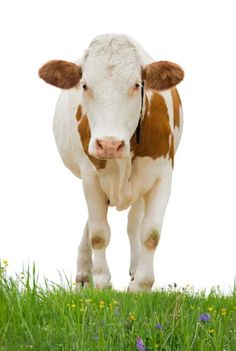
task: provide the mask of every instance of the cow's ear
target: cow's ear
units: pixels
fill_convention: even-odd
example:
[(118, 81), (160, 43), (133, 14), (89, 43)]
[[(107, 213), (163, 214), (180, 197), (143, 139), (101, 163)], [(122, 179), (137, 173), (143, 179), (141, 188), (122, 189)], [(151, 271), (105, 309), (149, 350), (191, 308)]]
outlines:
[(82, 71), (81, 67), (73, 63), (61, 60), (52, 60), (43, 65), (39, 70), (39, 76), (46, 82), (62, 89), (69, 89), (75, 86), (79, 83), (80, 80), (82, 75)]
[(144, 68), (142, 70), (143, 79), (146, 80), (146, 87), (151, 89), (160, 90), (164, 90), (169, 89), (173, 87), (182, 81), (184, 77), (184, 72), (182, 68), (178, 65), (174, 63), (166, 61), (157, 61), (159, 62), (154, 62), (148, 65)]

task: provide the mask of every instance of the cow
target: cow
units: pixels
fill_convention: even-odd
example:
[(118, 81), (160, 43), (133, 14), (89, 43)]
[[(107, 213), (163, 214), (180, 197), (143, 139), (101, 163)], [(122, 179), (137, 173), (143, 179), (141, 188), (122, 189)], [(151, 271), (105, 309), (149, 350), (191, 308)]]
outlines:
[(184, 77), (183, 69), (177, 64), (167, 61), (154, 61), (151, 57), (134, 39), (122, 34), (106, 34), (97, 36), (91, 43), (80, 59), (74, 63), (62, 60), (53, 60), (46, 63), (39, 69), (39, 76), (48, 83), (62, 89), (56, 107), (53, 125), (54, 136), (61, 157), (66, 167), (78, 177), (82, 179), (83, 188), (88, 210), (88, 219), (85, 225), (78, 251), (76, 283), (78, 287), (87, 286), (91, 279), (95, 288), (101, 289), (111, 287), (111, 277), (106, 258), (106, 249), (110, 240), (110, 230), (107, 218), (108, 206), (114, 206), (121, 211), (129, 208), (127, 229), (130, 243), (130, 266), (129, 271), (131, 278), (127, 291), (134, 292), (151, 290), (154, 282), (153, 258), (160, 238), (162, 223), (170, 192), (175, 153), (181, 137), (183, 124), (183, 117), (181, 101), (176, 86)]

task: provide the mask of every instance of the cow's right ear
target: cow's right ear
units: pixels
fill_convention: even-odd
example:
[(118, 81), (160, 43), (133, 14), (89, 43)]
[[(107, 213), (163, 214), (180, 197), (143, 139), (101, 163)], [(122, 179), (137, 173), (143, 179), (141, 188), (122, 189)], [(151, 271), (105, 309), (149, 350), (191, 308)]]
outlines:
[(61, 60), (52, 60), (43, 65), (39, 70), (39, 77), (41, 78), (48, 83), (53, 85), (62, 89), (69, 89), (77, 85), (79, 82), (82, 76), (82, 71), (81, 67), (73, 63)]

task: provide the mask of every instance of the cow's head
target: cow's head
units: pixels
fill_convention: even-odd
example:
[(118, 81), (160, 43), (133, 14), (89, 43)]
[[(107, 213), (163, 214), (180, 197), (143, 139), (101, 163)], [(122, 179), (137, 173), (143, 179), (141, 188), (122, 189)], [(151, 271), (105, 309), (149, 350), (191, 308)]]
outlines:
[(109, 40), (94, 40), (86, 52), (80, 65), (65, 61), (58, 60), (50, 61), (41, 67), (38, 75), (48, 83), (63, 89), (75, 88), (83, 91), (83, 96), (82, 101), (83, 111), (87, 114), (91, 133), (91, 137), (88, 150), (91, 155), (101, 159), (116, 159), (125, 157), (130, 154), (130, 140), (137, 127), (140, 115), (141, 103), (141, 86), (143, 81), (146, 89), (164, 90), (172, 88), (180, 82), (184, 77), (184, 73), (181, 67), (176, 64), (166, 61), (154, 62), (145, 66), (141, 65), (139, 56), (136, 47), (126, 38), (122, 40), (113, 38)]

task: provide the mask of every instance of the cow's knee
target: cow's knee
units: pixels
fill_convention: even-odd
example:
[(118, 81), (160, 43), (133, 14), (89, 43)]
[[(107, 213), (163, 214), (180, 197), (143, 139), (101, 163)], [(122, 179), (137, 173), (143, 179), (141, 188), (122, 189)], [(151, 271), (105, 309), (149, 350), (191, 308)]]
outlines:
[(100, 232), (94, 232), (96, 233), (92, 233), (91, 238), (91, 245), (93, 249), (97, 250), (105, 248), (107, 245), (108, 244), (105, 236), (104, 233)]
[(97, 224), (93, 224), (93, 222), (91, 226), (90, 224), (89, 233), (89, 237), (91, 246), (93, 250), (98, 250), (106, 248), (108, 246), (110, 239), (110, 229), (108, 224), (106, 223), (103, 224), (99, 226)]
[(147, 234), (143, 235), (142, 241), (145, 247), (149, 250), (155, 250), (159, 242), (160, 238), (160, 234), (158, 230), (156, 229), (150, 230)]

